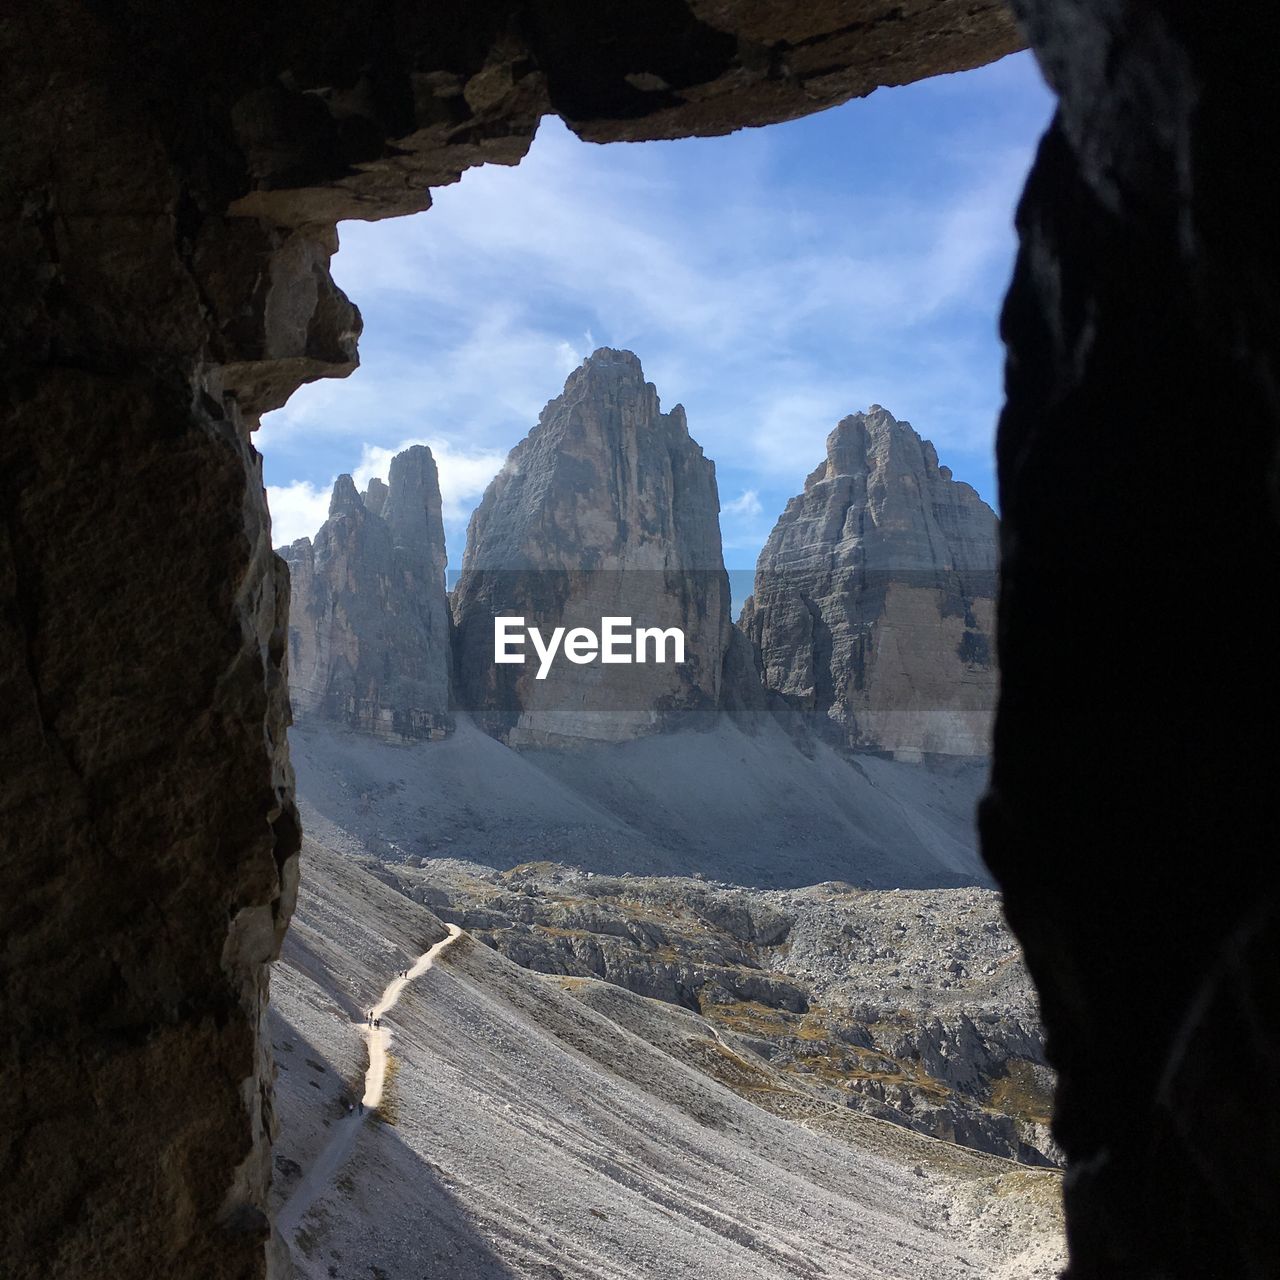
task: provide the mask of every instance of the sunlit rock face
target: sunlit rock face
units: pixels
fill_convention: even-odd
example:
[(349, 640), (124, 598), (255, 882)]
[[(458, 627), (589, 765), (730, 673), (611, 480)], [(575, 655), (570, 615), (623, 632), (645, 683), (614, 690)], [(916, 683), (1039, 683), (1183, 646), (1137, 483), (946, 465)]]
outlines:
[(446, 554), (436, 465), (428, 448), (418, 444), (393, 458), (387, 485), (375, 478), (362, 497), (349, 475), (340, 476), (334, 486), (328, 518), (313, 542), (303, 538), (282, 551), (290, 567), (289, 680), (295, 715), (316, 716), (392, 739), (413, 739), (445, 735), (449, 729), (449, 617), (445, 591)]
[[(513, 451), (471, 519), (461, 578), (454, 597), (460, 706), (477, 713), (483, 725), (515, 746), (630, 739), (719, 708), (723, 666), (731, 632), (729, 586), (723, 565), (715, 468), (689, 433), (682, 406), (663, 414), (655, 387), (645, 381), (639, 359), (630, 352), (600, 349), (568, 377), (563, 394), (548, 404), (533, 431)], [(600, 629), (604, 617), (629, 617), (636, 626), (679, 629), (684, 634), (684, 662), (642, 662), (578, 665), (560, 658), (541, 680), (531, 651), (525, 665), (494, 664), (494, 617), (517, 615), (546, 633), (554, 627)]]
[(998, 521), (970, 485), (953, 480), (931, 444), (879, 406), (843, 419), (827, 439), (827, 455), (780, 517), (758, 561), (753, 595), (745, 604), (740, 626), (754, 645), (766, 688), (824, 735), (849, 748), (885, 750), (910, 759), (929, 753), (968, 756), (986, 755), (996, 690), (992, 636)]

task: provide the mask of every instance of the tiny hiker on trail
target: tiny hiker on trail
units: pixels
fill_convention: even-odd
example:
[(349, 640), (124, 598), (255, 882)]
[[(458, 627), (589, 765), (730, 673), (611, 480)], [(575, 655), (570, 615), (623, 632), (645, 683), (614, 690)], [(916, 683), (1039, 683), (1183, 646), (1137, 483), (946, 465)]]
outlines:
[[(301, 1179), (288, 1200), (281, 1206), (277, 1216), (277, 1224), (282, 1236), (291, 1240), (306, 1212), (348, 1157), (364, 1128), (363, 1119), (368, 1113), (376, 1114), (381, 1103), (387, 1075), (390, 1036), (371, 1036), (367, 1031), (362, 1034), (369, 1050), (369, 1065), (365, 1075), (363, 1091), (356, 1094), (354, 1105), (348, 1093), (339, 1094), (338, 1102), (350, 1114), (358, 1111), (360, 1122), (336, 1126), (310, 1171)], [(430, 970), (436, 957), (464, 936), (460, 927), (449, 923), (446, 937), (432, 945), (411, 968), (401, 972), (401, 978), (408, 980), (410, 972), (416, 977)], [(394, 1007), (403, 991), (398, 979), (385, 990), (380, 1004), (366, 1011), (365, 1022), (370, 1029), (381, 1029), (382, 1016), (376, 1011)]]

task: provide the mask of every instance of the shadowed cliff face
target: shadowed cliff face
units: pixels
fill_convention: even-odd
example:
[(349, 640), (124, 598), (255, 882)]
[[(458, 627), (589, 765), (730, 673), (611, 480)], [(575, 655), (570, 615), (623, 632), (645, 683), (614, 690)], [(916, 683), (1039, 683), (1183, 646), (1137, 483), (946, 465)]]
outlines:
[(446, 554), (436, 465), (427, 446), (415, 445), (392, 459), (389, 486), (375, 479), (362, 499), (349, 475), (335, 482), (328, 519), (313, 543), (303, 538), (284, 550), (292, 582), (289, 639), (290, 696), (295, 715), (314, 715), (388, 738), (409, 739), (444, 735), (452, 725), (449, 713), (450, 622), (445, 591)]
[[(471, 519), (461, 578), (454, 594), (460, 705), (513, 745), (625, 740), (675, 724), (687, 713), (718, 710), (730, 628), (728, 579), (723, 566), (714, 465), (690, 436), (682, 407), (665, 414), (633, 353), (600, 349), (569, 377), (562, 395), (548, 404), (532, 433), (514, 449)], [(684, 633), (684, 662), (650, 660), (611, 665), (576, 665), (562, 658), (540, 679), (531, 649), (524, 665), (494, 663), (494, 619), (498, 615), (520, 616), (547, 635), (557, 626), (599, 630), (605, 617), (631, 618), (635, 627), (677, 628)]]
[[(1010, 355), (998, 446), (1003, 548), (999, 636), (1002, 686), (991, 791), (982, 811), (982, 843), (1042, 994), (1051, 1058), (1060, 1071), (1057, 1134), (1075, 1168), (1066, 1185), (1073, 1280), (1125, 1277), (1273, 1277), (1280, 1273), (1280, 1240), (1273, 1227), (1280, 1144), (1272, 1083), (1280, 1028), (1276, 983), (1277, 857), (1276, 777), (1280, 775), (1280, 531), (1276, 465), (1280, 442), (1280, 248), (1275, 229), (1280, 163), (1270, 130), (1280, 9), (1253, 5), (1218, 23), (1190, 5), (1016, 2), (1062, 104), (1044, 140), (1018, 214), (1021, 249), (1002, 324)], [(1105, 626), (1096, 663), (1080, 660), (1097, 619)]]
[(931, 444), (877, 405), (870, 412), (844, 418), (827, 439), (827, 459), (807, 478), (803, 492), (789, 502), (760, 556), (753, 595), (745, 604), (740, 626), (755, 646), (765, 686), (825, 736), (847, 747), (884, 749), (911, 759), (927, 753), (986, 755), (996, 690), (993, 644), (997, 520), (971, 487), (953, 480)]

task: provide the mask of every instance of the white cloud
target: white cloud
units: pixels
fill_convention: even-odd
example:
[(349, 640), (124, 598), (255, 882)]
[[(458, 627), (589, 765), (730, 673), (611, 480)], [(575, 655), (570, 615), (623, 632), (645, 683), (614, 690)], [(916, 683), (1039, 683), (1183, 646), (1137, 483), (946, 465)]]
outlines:
[[(344, 223), (334, 276), (366, 314), (361, 367), (349, 380), (310, 384), (264, 421), (259, 440), (271, 478), (290, 482), (272, 491), (278, 529), (315, 514), (324, 476), (351, 465), (366, 480), (408, 442), (428, 442), (438, 461), (451, 545), (483, 489), (572, 369), (599, 344), (635, 349), (667, 408), (682, 401), (694, 436), (716, 462), (725, 492), (740, 494), (725, 506), (726, 537), (748, 542), (763, 511), (774, 515), (822, 457), (825, 437), (841, 417), (878, 401), (936, 442), (945, 463), (973, 461), (973, 475), (988, 475), (1001, 369), (994, 321), (1013, 243), (1009, 222), (1036, 128), (1033, 98), (1005, 100), (1034, 70), (1027, 61), (893, 93), (941, 95), (911, 145), (863, 156), (864, 131), (890, 119), (873, 101), (827, 112), (820, 167), (813, 152), (787, 150), (810, 122), (716, 140), (602, 147), (580, 143), (553, 117), (544, 122), (529, 156), (516, 170), (489, 165), (438, 191), (427, 214), (375, 224)], [(849, 147), (847, 165), (831, 170), (827, 143)], [(974, 90), (990, 75), (992, 90)]]
[(723, 516), (739, 518), (754, 518), (760, 516), (763, 510), (758, 491), (754, 489), (746, 489), (737, 498), (722, 505), (721, 510)]
[(363, 490), (374, 477), (387, 480), (391, 460), (397, 454), (414, 445), (425, 444), (431, 451), (437, 466), (445, 521), (466, 520), (487, 486), (501, 468), (506, 458), (505, 452), (489, 451), (467, 451), (440, 439), (416, 438), (403, 440), (392, 446), (363, 445), (359, 463), (351, 473), (358, 487)]
[(267, 486), (266, 491), (272, 522), (272, 538), (274, 546), (283, 546), (305, 537), (313, 537), (327, 517), (332, 484), (322, 489), (306, 481), (298, 481), (284, 486)]

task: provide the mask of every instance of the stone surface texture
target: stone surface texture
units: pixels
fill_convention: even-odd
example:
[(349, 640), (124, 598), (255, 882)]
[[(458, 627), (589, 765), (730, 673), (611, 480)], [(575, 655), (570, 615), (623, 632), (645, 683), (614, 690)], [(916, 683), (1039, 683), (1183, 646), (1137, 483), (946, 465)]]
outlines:
[[(720, 705), (723, 668), (731, 630), (729, 584), (723, 564), (715, 467), (690, 435), (682, 406), (664, 414), (635, 354), (605, 348), (597, 351), (568, 377), (563, 394), (547, 404), (535, 428), (512, 452), (470, 520), (461, 576), (453, 597), (457, 632), (458, 704), (513, 746), (623, 741), (679, 724), (692, 714), (714, 712)], [(685, 637), (685, 662), (575, 665), (561, 657), (541, 679), (529, 644), (525, 664), (494, 664), (494, 617), (499, 614), (523, 617), (548, 636), (556, 625), (600, 632), (604, 617), (631, 618), (633, 626), (681, 629)]]
[(840, 883), (771, 891), (689, 878), (598, 875), (544, 861), (500, 871), (470, 861), (422, 858), (378, 870), (416, 900), (528, 969), (575, 979), (593, 978), (697, 1012), (777, 1067), (811, 1097), (872, 1115), (927, 1135), (1030, 1164), (1055, 1164), (1059, 1154), (1048, 1133), (1052, 1093), (1034, 991), (992, 890), (862, 891)]
[[(385, 883), (383, 869), (307, 841), (298, 908), (273, 980), (270, 1030), (279, 1068), (277, 1099), (282, 1121), (273, 1192), (275, 1203), (305, 1197), (282, 1212), (297, 1272), (458, 1280), (780, 1280), (797, 1276), (900, 1280), (1055, 1280), (1062, 1262), (1061, 1175), (936, 1140), (842, 1104), (767, 1055), (768, 1047), (680, 1005), (644, 998), (598, 978), (534, 973), (465, 935), (405, 990), (391, 1014), (396, 1069), (382, 1100), (388, 1123), (362, 1122), (345, 1111), (365, 1063), (358, 1011), (376, 1000), (388, 978), (445, 933), (439, 917)], [(348, 1155), (335, 1169), (330, 1152), (336, 1135)]]
[[(251, 426), (303, 380), (351, 371), (360, 318), (327, 274), (336, 221), (424, 209), (428, 190), (482, 161), (515, 162), (548, 109), (594, 141), (716, 132), (798, 116), (874, 88), (984, 63), (1020, 43), (1004, 5), (963, 2), (781, 6), (749, 0), (665, 0), (657, 5), (243, 3), (17, 1), (0, 16), (5, 131), (0, 146), (0, 326), (4, 745), (3, 987), (9, 1039), (2, 1084), (6, 1226), (0, 1270), (18, 1277), (154, 1274), (256, 1277), (266, 1271), (271, 1069), (260, 1027), (267, 964), (289, 915), (297, 846), (286, 743), (284, 580), (273, 555)], [(1271, 130), (1280, 9), (1111, 0), (1014, 0), (1013, 7), (1061, 99), (1018, 218), (1022, 248), (1007, 309), (1008, 404), (1000, 426), (1002, 691), (983, 841), (1042, 994), (1050, 1057), (1062, 1074), (1056, 1130), (1073, 1166), (1067, 1195), (1073, 1277), (1274, 1277), (1275, 1109), (1260, 1110), (1275, 1059), (1276, 777), (1280, 772), (1278, 451), (1280, 418), (1280, 167)], [(1098, 617), (1106, 620), (1106, 660), (1081, 662)], [(1187, 605), (1212, 590), (1211, 618)]]
[[(1273, 1228), (1280, 1145), (1270, 1085), (1280, 1018), (1276, 992), (1280, 682), (1280, 493), (1280, 243), (1274, 233), (1280, 165), (1270, 130), (1280, 9), (1251, 5), (1219, 18), (1192, 4), (1019, 0), (1015, 4), (1061, 104), (1041, 147), (1018, 215), (1021, 248), (1002, 323), (1009, 354), (998, 450), (1003, 559), (998, 643), (1002, 674), (991, 789), (982, 814), (983, 846), (1041, 992), (1051, 1058), (1060, 1073), (1056, 1131), (1073, 1167), (1066, 1186), (1072, 1280), (1280, 1275), (1280, 1240)], [(1210, 591), (1218, 626), (1200, 608), (1199, 589)]]
[(745, 603), (740, 626), (754, 647), (765, 686), (789, 711), (841, 746), (885, 750), (908, 759), (931, 753), (978, 757), (987, 754), (997, 686), (993, 643), (998, 521), (976, 492), (939, 465), (934, 446), (878, 405), (843, 419), (827, 439), (827, 456), (779, 518), (758, 560), (753, 594)]
[(392, 458), (388, 484), (373, 479), (362, 498), (349, 475), (340, 476), (334, 485), (328, 519), (313, 541), (303, 538), (282, 551), (290, 570), (289, 684), (295, 716), (313, 715), (394, 740), (442, 736), (450, 730), (450, 615), (445, 590), (446, 555), (437, 469), (428, 447), (417, 444)]

